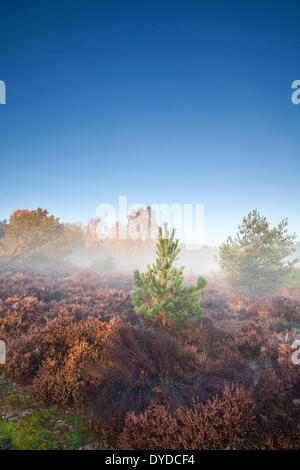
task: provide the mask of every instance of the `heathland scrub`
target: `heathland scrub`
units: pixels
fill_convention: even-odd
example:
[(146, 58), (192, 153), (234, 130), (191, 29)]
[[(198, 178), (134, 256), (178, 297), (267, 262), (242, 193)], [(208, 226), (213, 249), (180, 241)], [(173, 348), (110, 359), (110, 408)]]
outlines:
[(100, 450), (104, 448), (102, 443), (99, 438), (91, 430), (89, 426), (89, 418), (84, 411), (71, 408), (63, 409), (53, 406), (47, 408), (43, 407), (37, 403), (26, 389), (10, 382), (0, 375), (0, 450), (72, 450), (70, 449), (79, 450), (83, 449), (90, 450)]

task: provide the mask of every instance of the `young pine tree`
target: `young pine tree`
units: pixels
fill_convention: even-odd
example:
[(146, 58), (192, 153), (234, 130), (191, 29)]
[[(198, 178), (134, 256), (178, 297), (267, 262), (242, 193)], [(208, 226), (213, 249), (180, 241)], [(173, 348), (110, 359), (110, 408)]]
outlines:
[(244, 217), (242, 224), (238, 228), (238, 232), (235, 238), (229, 237), (226, 242), (220, 245), (218, 259), (223, 272), (226, 278), (231, 285), (239, 291), (244, 291), (254, 295), (263, 295), (278, 292), (282, 289), (293, 285), (299, 276), (299, 271), (296, 266), (300, 259), (288, 259), (295, 253), (295, 234), (288, 234), (287, 225), (287, 219), (282, 220), (277, 226), (271, 228), (269, 223), (265, 217), (261, 216), (257, 210), (254, 210)]
[(183, 286), (183, 271), (184, 267), (178, 268), (173, 266), (181, 249), (178, 246), (179, 240), (174, 240), (175, 231), (173, 230), (170, 236), (167, 230), (164, 237), (160, 227), (156, 251), (157, 258), (155, 262), (152, 266), (148, 265), (148, 271), (145, 273), (140, 273), (137, 269), (134, 273), (134, 279), (135, 287), (131, 293), (132, 299), (136, 313), (152, 320), (156, 320), (168, 325), (182, 321), (196, 321), (201, 315), (200, 299), (201, 297), (201, 289), (206, 286), (206, 281), (201, 277), (198, 279), (197, 286), (191, 286), (187, 287)]

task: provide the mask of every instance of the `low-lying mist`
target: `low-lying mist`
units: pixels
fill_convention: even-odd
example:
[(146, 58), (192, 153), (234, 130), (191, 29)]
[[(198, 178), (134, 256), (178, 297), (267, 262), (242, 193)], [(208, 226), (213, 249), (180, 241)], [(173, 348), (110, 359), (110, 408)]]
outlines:
[[(130, 248), (121, 249), (116, 242), (114, 247), (110, 248), (89, 250), (85, 249), (74, 250), (67, 259), (78, 269), (90, 269), (100, 272), (111, 271), (130, 272), (136, 269), (145, 270), (148, 264), (154, 263), (155, 255), (155, 243), (145, 243), (145, 247), (141, 242), (135, 247), (133, 241)], [(190, 250), (183, 247), (182, 248), (177, 261), (177, 265), (184, 265), (186, 273), (191, 273), (197, 275), (209, 275), (218, 270), (219, 268), (216, 258), (217, 254), (217, 247), (204, 246), (197, 249)]]

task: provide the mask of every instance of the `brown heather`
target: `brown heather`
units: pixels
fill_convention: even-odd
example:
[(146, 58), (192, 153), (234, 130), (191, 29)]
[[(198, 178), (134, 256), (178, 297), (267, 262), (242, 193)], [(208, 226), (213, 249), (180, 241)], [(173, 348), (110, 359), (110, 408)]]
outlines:
[(300, 449), (300, 367), (291, 363), (292, 345), (295, 335), (292, 328), (300, 326), (299, 292), (290, 290), (278, 296), (259, 299), (236, 295), (224, 285), (211, 281), (203, 291), (203, 316), (196, 324), (164, 329), (159, 325), (150, 325), (134, 313), (129, 296), (132, 280), (131, 276), (118, 273), (98, 275), (87, 272), (68, 274), (39, 274), (32, 272), (0, 273), (0, 338), (7, 343), (7, 365), (0, 367), (1, 372), (13, 380), (29, 386), (37, 399), (47, 404), (86, 406), (91, 412), (91, 424), (111, 446), (127, 449)]

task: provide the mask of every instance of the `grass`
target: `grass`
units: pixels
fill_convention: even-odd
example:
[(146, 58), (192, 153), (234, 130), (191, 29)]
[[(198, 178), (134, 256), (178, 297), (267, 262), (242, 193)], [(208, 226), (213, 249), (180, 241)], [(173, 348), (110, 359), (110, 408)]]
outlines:
[(15, 389), (14, 384), (10, 384), (7, 380), (0, 376), (0, 450), (10, 448), (13, 450), (36, 450), (79, 449), (85, 446), (89, 446), (94, 449), (99, 449), (103, 448), (98, 438), (89, 428), (89, 423), (87, 417), (80, 415), (80, 410), (74, 409), (48, 409), (42, 407), (33, 400), (30, 396)]
[(62, 447), (60, 442), (51, 430), (49, 423), (50, 413), (46, 411), (41, 412), (26, 418), (22, 421), (18, 422), (6, 421), (2, 419), (0, 421), (0, 439), (5, 440), (10, 439), (12, 446), (10, 447), (14, 450), (40, 450), (61, 449)]

